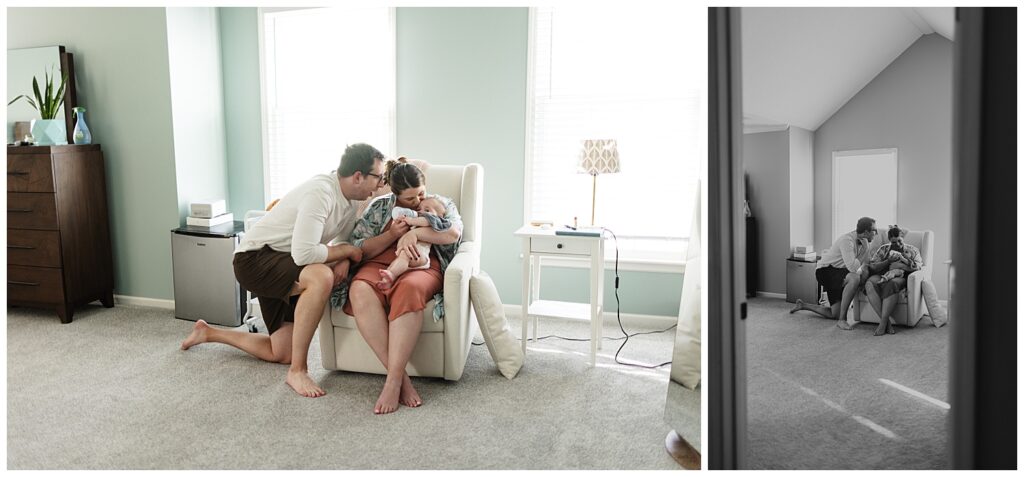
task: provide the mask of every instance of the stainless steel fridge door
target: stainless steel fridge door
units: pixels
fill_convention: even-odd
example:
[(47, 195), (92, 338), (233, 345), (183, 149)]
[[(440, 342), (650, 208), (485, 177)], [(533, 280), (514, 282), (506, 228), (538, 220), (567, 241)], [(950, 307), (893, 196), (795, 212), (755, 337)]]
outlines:
[(172, 233), (172, 252), (175, 316), (179, 318), (194, 321), (201, 319), (213, 324), (228, 326), (240, 326), (242, 322), (242, 314), (245, 310), (244, 296), (235, 280), (232, 263), (233, 255), (239, 237), (211, 237)]

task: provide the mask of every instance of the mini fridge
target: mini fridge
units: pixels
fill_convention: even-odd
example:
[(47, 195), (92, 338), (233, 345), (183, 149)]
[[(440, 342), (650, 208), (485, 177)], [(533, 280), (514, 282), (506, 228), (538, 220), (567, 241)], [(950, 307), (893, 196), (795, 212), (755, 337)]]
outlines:
[(184, 226), (171, 231), (171, 238), (175, 315), (179, 319), (194, 321), (202, 319), (212, 324), (235, 327), (242, 325), (246, 312), (246, 292), (235, 279), (232, 262), (234, 253), (244, 233), (241, 220), (213, 227)]

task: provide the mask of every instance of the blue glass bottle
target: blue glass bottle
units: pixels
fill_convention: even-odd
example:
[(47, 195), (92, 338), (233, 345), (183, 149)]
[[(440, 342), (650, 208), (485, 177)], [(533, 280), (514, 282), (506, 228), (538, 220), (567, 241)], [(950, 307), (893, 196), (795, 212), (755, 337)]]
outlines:
[(72, 109), (75, 112), (77, 119), (74, 131), (73, 138), (75, 144), (91, 144), (91, 134), (85, 120), (85, 107), (76, 107)]

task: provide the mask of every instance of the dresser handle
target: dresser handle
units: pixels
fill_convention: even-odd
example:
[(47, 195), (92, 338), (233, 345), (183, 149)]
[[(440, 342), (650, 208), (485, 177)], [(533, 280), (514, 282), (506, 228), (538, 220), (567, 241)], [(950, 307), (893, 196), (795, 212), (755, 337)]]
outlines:
[(10, 175), (18, 175), (16, 176), (25, 175), (29, 175), (29, 172), (19, 171), (8, 171), (7, 174)]
[(37, 248), (33, 246), (13, 245), (8, 245), (7, 248), (10, 249), (15, 249), (32, 250)]
[(11, 212), (18, 213), (29, 213), (33, 212), (33, 209), (29, 208), (13, 209), (10, 208), (6, 211), (9, 213), (13, 213)]
[(35, 286), (39, 286), (39, 283), (25, 282), (18, 281), (8, 280), (8, 285), (16, 285)]

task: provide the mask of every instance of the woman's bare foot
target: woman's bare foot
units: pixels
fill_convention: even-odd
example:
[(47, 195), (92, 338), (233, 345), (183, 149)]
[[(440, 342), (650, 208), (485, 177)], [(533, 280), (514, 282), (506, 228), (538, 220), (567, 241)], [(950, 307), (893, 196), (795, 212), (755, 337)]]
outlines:
[(895, 328), (894, 327), (894, 323), (891, 317), (887, 320), (886, 332), (889, 334), (895, 334), (896, 332)]
[(287, 374), (286, 383), (291, 387), (299, 394), (305, 397), (315, 398), (327, 393), (315, 383), (308, 375), (306, 371), (298, 371), (289, 369)]
[(879, 323), (874, 332), (874, 336), (881, 336), (885, 334), (887, 329), (889, 325), (887, 321), (884, 321)]
[(181, 350), (187, 350), (194, 345), (206, 342), (207, 332), (210, 327), (204, 320), (200, 319), (195, 324), (191, 333), (181, 344)]
[(395, 383), (386, 381), (374, 409), (374, 414), (388, 414), (396, 411), (398, 407), (399, 397), (401, 389), (401, 383)]
[(401, 404), (411, 407), (418, 407), (422, 404), (422, 400), (413, 386), (410, 377), (405, 373), (400, 392), (400, 399)]
[(796, 306), (790, 310), (791, 314), (797, 311), (803, 310), (804, 303), (801, 299), (797, 299), (796, 302)]
[(376, 284), (378, 289), (384, 291), (390, 289), (394, 281), (394, 276), (390, 271), (385, 269), (379, 270), (380, 277), (380, 281)]
[(837, 320), (837, 327), (844, 330), (851, 330), (852, 326), (847, 322), (842, 320)]

